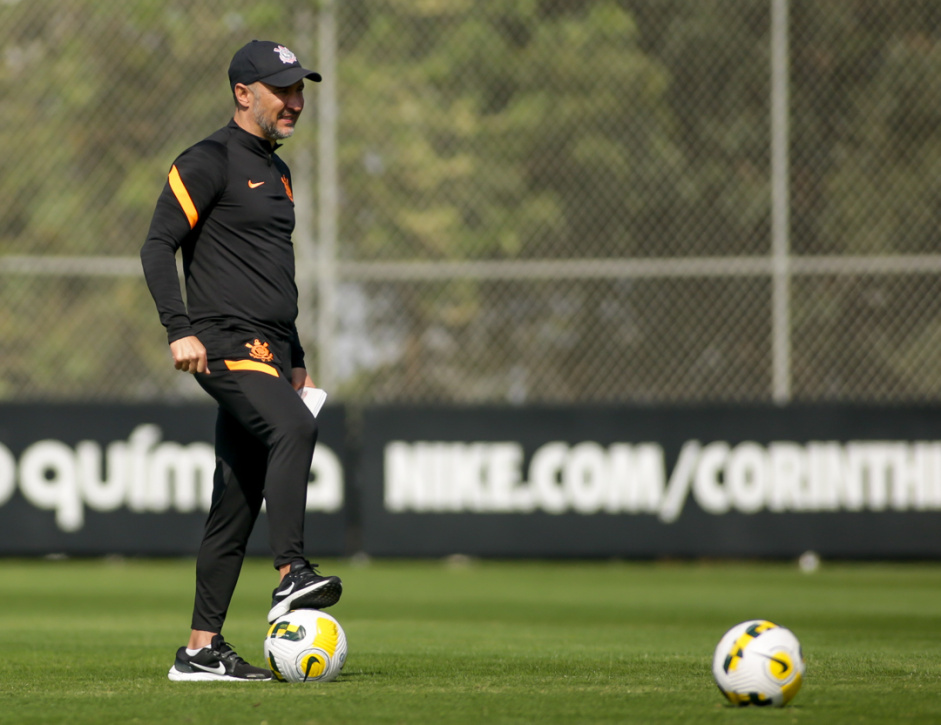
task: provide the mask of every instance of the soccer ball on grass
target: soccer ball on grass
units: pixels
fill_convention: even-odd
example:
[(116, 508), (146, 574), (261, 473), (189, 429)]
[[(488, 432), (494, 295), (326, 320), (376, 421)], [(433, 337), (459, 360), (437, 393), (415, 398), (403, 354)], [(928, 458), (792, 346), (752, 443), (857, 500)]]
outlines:
[(749, 620), (736, 625), (725, 633), (716, 647), (713, 660), (713, 674), (718, 687), (731, 703), (741, 706), (749, 705), (783, 707), (795, 696), (801, 687), (805, 668), (805, 663), (800, 642), (790, 630), (765, 620)]
[(345, 632), (335, 618), (319, 610), (299, 609), (287, 613), (270, 625), (264, 644), (264, 653), (267, 664), (276, 679), (286, 682), (329, 682), (336, 678), (344, 666), (347, 654), (347, 644)]

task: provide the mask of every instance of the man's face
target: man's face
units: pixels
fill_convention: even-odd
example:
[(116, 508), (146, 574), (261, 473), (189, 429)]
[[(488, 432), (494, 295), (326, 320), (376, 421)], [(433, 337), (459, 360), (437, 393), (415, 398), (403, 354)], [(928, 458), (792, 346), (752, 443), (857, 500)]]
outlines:
[(259, 133), (272, 142), (288, 138), (293, 134), (295, 125), (304, 107), (304, 82), (302, 80), (288, 87), (277, 87), (258, 82), (254, 83), (248, 87), (252, 93), (252, 116), (258, 127)]

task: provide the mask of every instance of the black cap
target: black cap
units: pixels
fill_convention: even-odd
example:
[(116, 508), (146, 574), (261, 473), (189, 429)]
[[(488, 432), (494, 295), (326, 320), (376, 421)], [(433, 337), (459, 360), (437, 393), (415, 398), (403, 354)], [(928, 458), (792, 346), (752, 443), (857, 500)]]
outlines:
[(274, 87), (288, 87), (305, 77), (319, 83), (322, 79), (320, 74), (302, 67), (293, 52), (283, 45), (268, 41), (253, 40), (238, 50), (232, 58), (228, 71), (230, 86), (233, 90), (237, 83), (248, 85), (259, 80)]

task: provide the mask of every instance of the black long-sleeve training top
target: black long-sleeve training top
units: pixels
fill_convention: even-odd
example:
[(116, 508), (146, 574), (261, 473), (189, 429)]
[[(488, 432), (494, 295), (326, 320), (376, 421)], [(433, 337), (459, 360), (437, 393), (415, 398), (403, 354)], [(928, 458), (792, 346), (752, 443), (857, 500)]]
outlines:
[[(305, 366), (295, 324), (298, 310), (292, 237), (295, 221), (290, 171), (269, 142), (242, 129), (234, 121), (183, 152), (173, 163), (167, 181), (159, 197), (141, 257), (146, 280), (170, 342), (191, 335), (212, 337), (227, 329), (253, 330), (292, 342), (292, 368)], [(174, 256), (181, 247), (187, 300), (184, 306)]]

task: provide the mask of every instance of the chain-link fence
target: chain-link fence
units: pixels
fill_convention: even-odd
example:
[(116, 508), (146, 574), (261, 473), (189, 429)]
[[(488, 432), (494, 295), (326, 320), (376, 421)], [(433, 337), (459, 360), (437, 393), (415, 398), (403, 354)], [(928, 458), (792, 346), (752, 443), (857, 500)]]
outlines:
[(941, 244), (941, 4), (934, 0), (817, 2), (813, 0), (344, 0), (283, 3), (272, 0), (0, 0), (0, 286), (1, 399), (158, 399), (201, 396), (192, 378), (175, 372), (136, 258), (158, 194), (175, 154), (226, 123), (232, 112), (225, 71), (233, 50), (253, 37), (282, 41), (327, 78), (310, 89), (298, 131), (281, 152), (295, 175), (300, 326), (313, 376), (339, 400), (354, 402), (756, 402), (769, 401), (937, 402), (941, 397)]

